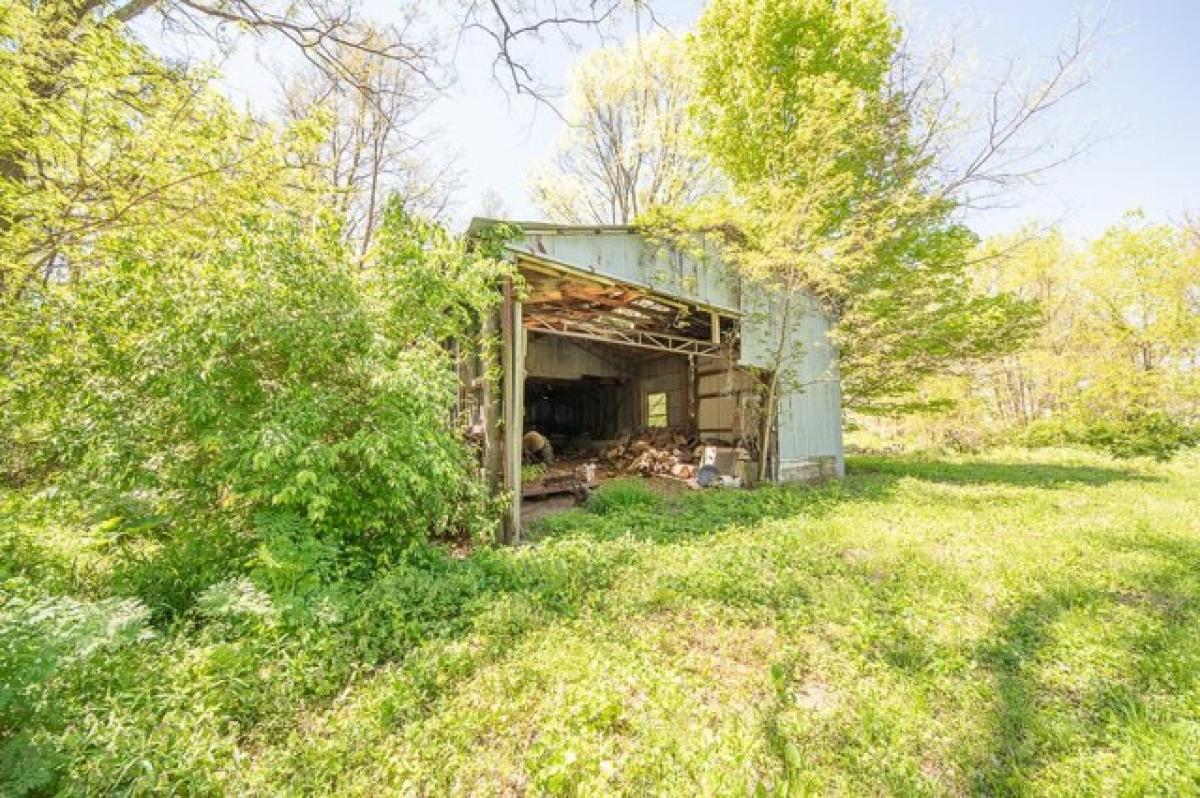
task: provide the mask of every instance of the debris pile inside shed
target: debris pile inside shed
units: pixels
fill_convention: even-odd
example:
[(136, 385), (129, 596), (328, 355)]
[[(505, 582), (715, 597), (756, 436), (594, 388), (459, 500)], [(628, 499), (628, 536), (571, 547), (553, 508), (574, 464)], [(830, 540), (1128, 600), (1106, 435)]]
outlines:
[(695, 438), (678, 431), (660, 429), (647, 431), (635, 437), (628, 433), (624, 434), (603, 451), (601, 457), (614, 471), (629, 474), (668, 476), (685, 479), (691, 478), (695, 472)]

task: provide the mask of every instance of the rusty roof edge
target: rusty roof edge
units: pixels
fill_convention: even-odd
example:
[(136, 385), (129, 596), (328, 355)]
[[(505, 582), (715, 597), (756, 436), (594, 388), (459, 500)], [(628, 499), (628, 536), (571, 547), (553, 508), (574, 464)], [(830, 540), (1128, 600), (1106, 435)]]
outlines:
[(538, 253), (510, 242), (506, 247), (519, 260), (523, 259), (565, 273), (610, 284), (620, 285), (644, 291), (653, 296), (657, 296), (676, 304), (683, 303), (703, 310), (715, 312), (731, 318), (742, 318), (742, 309), (701, 301), (694, 298), (666, 291), (647, 283), (643, 283), (613, 276), (602, 271), (572, 264)]

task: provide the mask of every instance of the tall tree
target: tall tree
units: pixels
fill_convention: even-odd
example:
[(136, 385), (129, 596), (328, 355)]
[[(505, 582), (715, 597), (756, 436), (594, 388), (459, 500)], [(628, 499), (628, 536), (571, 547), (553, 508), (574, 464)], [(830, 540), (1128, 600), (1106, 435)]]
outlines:
[(193, 236), (207, 236), (224, 225), (233, 227), (242, 215), (269, 204), (286, 202), (299, 209), (303, 192), (294, 190), (303, 180), (298, 171), (292, 184), (279, 178), (290, 169), (279, 135), (236, 112), (209, 84), (209, 73), (170, 66), (129, 40), (117, 26), (98, 23), (76, 38), (63, 40), (54, 14), (11, 4), (0, 19), (0, 37), (11, 46), (0, 48), (0, 82), (6, 87), (0, 109), (0, 294), (10, 298), (51, 277), (76, 277), (87, 265), (112, 257), (130, 232), (137, 231), (139, 246), (147, 248), (168, 238), (179, 248)]
[(567, 128), (553, 155), (534, 169), (530, 190), (542, 211), (551, 219), (574, 223), (629, 224), (651, 207), (689, 205), (714, 189), (711, 166), (690, 146), (691, 126), (688, 110), (694, 86), (680, 41), (658, 36), (633, 41), (623, 46), (595, 51), (581, 60), (572, 71), (566, 116)]
[(741, 272), (778, 297), (783, 317), (773, 346), (778, 361), (769, 378), (766, 415), (769, 422), (779, 381), (789, 379), (782, 366), (793, 356), (791, 326), (800, 320), (804, 294), (815, 294), (837, 320), (843, 383), (850, 406), (875, 409), (902, 405), (923, 377), (955, 360), (981, 357), (1004, 347), (1027, 324), (1028, 310), (1009, 296), (971, 297), (965, 267), (976, 238), (952, 217), (955, 204), (930, 187), (927, 160), (921, 157), (908, 104), (893, 89), (892, 76), (902, 38), (900, 28), (882, 0), (846, 4), (795, 0), (744, 3), (718, 0), (707, 9), (694, 42), (700, 84), (696, 106), (703, 147), (730, 180), (733, 195), (705, 211), (697, 223), (723, 234), (725, 254)]
[(1086, 308), (1086, 296), (1081, 278), (1085, 268), (1083, 254), (1059, 230), (1041, 231), (1028, 229), (986, 241), (973, 259), (978, 291), (987, 294), (1006, 292), (1037, 304), (1042, 314), (1037, 332), (1023, 347), (956, 375), (973, 383), (991, 417), (978, 425), (981, 430), (995, 425), (1012, 426), (1025, 424), (1059, 411), (1064, 398), (1073, 391), (1086, 367), (1071, 356), (1080, 353), (1076, 335)]
[[(1200, 421), (1200, 258), (1183, 227), (1148, 223), (1140, 213), (1132, 213), (1091, 242), (1071, 242), (1055, 230), (1039, 236), (1024, 232), (987, 241), (973, 266), (982, 292), (1007, 291), (1039, 301), (1043, 319), (1036, 335), (1017, 352), (962, 373), (956, 386), (936, 385), (927, 388), (966, 400), (973, 406), (956, 424), (998, 434), (1025, 434), (1039, 440), (1098, 443), (1119, 453), (1169, 454)], [(947, 419), (935, 419), (929, 431), (946, 432)]]
[[(658, 219), (657, 226), (684, 231), (709, 230), (720, 237), (728, 261), (782, 300), (786, 322), (798, 320), (803, 294), (814, 294), (834, 316), (847, 404), (866, 411), (899, 410), (913, 406), (916, 390), (925, 376), (1012, 349), (1036, 322), (1033, 304), (1006, 293), (974, 295), (967, 267), (977, 240), (957, 214), (976, 186), (1001, 186), (1050, 166), (1043, 159), (1018, 159), (1037, 123), (1088, 79), (1077, 67), (1091, 42), (1085, 29), (1067, 42), (1045, 79), (1017, 87), (1005, 78), (993, 85), (979, 140), (959, 136), (968, 118), (949, 78), (950, 56), (917, 57), (885, 0), (835, 4), (821, 0), (713, 0), (702, 18), (691, 48), (699, 80), (695, 106), (702, 149), (729, 180), (732, 191), (718, 202)], [(775, 347), (782, 364), (791, 353), (789, 323), (778, 326)], [(777, 367), (769, 380), (768, 407), (781, 373)]]
[(1084, 328), (1110, 343), (1112, 354), (1129, 367), (1145, 373), (1180, 367), (1190, 370), (1200, 365), (1200, 262), (1189, 248), (1183, 231), (1172, 226), (1147, 224), (1141, 213), (1132, 213), (1120, 224), (1109, 229), (1089, 247), (1084, 285), (1091, 301)]
[(435, 218), (445, 210), (456, 181), (449, 162), (439, 163), (418, 126), (434, 95), (429, 86), (398, 64), (378, 54), (376, 47), (363, 51), (354, 50), (338, 55), (347, 75), (337, 76), (311, 67), (289, 82), (284, 93), (284, 116), (293, 122), (315, 122), (325, 134), (316, 154), (317, 167), (329, 196), (328, 205), (342, 216), (345, 238), (361, 262), (366, 258), (381, 220), (387, 196), (395, 194), (409, 211)]
[[(623, 0), (600, 3), (595, 0), (447, 0), (433, 5), (403, 0), (393, 14), (400, 22), (383, 28), (370, 24), (353, 4), (327, 0), (298, 3), (267, 0), (18, 0), (0, 7), (0, 62), (5, 90), (0, 103), (0, 243), (8, 255), (0, 277), (0, 293), (20, 292), (28, 280), (47, 275), (61, 249), (60, 240), (87, 238), (110, 224), (127, 224), (133, 207), (146, 208), (145, 219), (187, 219), (191, 210), (213, 208), (212, 203), (163, 200), (165, 195), (228, 175), (231, 164), (194, 163), (189, 144), (170, 150), (179, 141), (177, 121), (188, 119), (191, 105), (216, 102), (214, 93), (192, 72), (190, 89), (169, 77), (183, 77), (183, 69), (167, 67), (128, 37), (127, 26), (136, 20), (159, 18), (167, 27), (223, 41), (245, 34), (287, 41), (334, 86), (352, 85), (384, 119), (388, 101), (379, 91), (408, 90), (418, 81), (440, 89), (452, 58), (445, 30), (483, 34), (497, 46), (497, 78), (513, 89), (541, 96), (537, 76), (525, 61), (524, 43), (550, 33), (594, 28), (622, 13)], [(228, 141), (255, 137), (244, 130), (236, 134), (227, 125), (206, 133), (195, 127), (197, 152), (214, 153), (204, 139)], [(362, 63), (386, 62), (406, 79), (371, 84), (360, 78)], [(119, 146), (108, 149), (99, 130), (106, 126), (123, 126)], [(170, 167), (157, 184), (146, 161)], [(76, 217), (80, 202), (90, 206), (82, 221)], [(97, 179), (97, 158), (104, 159), (104, 179)], [(100, 105), (111, 115), (107, 120), (96, 118)], [(93, 159), (84, 152), (94, 146)]]

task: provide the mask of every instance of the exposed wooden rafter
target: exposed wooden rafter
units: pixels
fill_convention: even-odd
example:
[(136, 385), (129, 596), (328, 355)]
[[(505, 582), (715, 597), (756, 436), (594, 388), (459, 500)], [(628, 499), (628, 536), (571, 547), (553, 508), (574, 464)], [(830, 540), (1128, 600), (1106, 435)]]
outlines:
[(564, 318), (559, 316), (549, 317), (532, 312), (524, 318), (524, 325), (527, 330), (587, 340), (653, 350), (662, 352), (715, 358), (723, 356), (722, 344), (716, 342), (639, 329), (624, 329), (610, 325)]
[(524, 325), (528, 330), (595, 342), (620, 345), (660, 352), (711, 357), (721, 356), (725, 344), (720, 315), (717, 311), (657, 294), (651, 289), (526, 259), (521, 257), (520, 264), (527, 292), (523, 302), (526, 312)]

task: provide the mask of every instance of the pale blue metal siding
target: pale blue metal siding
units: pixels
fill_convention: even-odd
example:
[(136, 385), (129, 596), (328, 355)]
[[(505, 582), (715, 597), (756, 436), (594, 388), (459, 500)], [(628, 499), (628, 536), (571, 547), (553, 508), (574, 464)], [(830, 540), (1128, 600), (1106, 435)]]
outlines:
[(711, 308), (737, 314), (740, 305), (740, 285), (736, 276), (714, 259), (709, 266), (681, 252), (652, 244), (636, 233), (624, 228), (574, 228), (542, 229), (527, 225), (525, 236), (510, 244), (511, 250), (544, 258), (604, 277), (645, 287), (657, 292)]
[(776, 361), (776, 355), (782, 346), (785, 375), (782, 379), (779, 407), (778, 438), (780, 462), (785, 467), (815, 458), (833, 456), (838, 475), (844, 474), (844, 453), (841, 417), (841, 390), (836, 349), (829, 337), (831, 326), (830, 320), (812, 297), (801, 297), (801, 305), (786, 313), (779, 303), (757, 291), (746, 290), (743, 303), (740, 364), (770, 368)]

